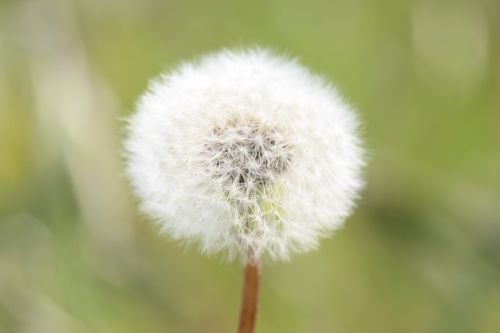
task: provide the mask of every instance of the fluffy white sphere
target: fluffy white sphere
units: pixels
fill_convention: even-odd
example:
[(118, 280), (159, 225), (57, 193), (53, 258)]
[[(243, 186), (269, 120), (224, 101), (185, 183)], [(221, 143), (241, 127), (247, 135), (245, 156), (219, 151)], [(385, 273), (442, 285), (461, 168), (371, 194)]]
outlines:
[(129, 118), (129, 133), (125, 145), (128, 174), (143, 211), (157, 222), (163, 231), (175, 239), (198, 243), (205, 253), (223, 252), (230, 258), (240, 257), (248, 261), (264, 256), (274, 259), (288, 259), (291, 254), (304, 252), (318, 245), (318, 240), (340, 226), (351, 211), (362, 184), (361, 174), (363, 154), (357, 133), (358, 120), (333, 87), (292, 60), (276, 55), (266, 49), (231, 50), (208, 55), (194, 62), (183, 63), (175, 70), (152, 81), (148, 90), (139, 101), (136, 113)]

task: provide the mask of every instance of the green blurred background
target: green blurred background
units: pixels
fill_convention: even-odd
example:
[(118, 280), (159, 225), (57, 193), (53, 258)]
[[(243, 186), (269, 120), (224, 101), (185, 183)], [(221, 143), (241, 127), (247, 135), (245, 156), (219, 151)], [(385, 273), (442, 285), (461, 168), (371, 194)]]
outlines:
[(120, 151), (124, 117), (132, 112), (135, 101), (152, 77), (184, 59), (227, 46), (265, 45), (299, 57), (303, 63), (332, 80), (365, 120), (363, 130), (371, 160), (366, 172), (368, 185), (356, 211), (342, 230), (323, 242), (319, 250), (288, 262), (264, 267), (261, 304), (257, 332), (381, 332), (500, 333), (500, 2), (491, 0), (413, 0), (273, 1), (69, 0), (0, 0), (0, 332), (44, 333), (234, 332), (240, 303), (241, 266), (205, 257), (158, 235), (156, 227), (139, 214), (124, 177)]

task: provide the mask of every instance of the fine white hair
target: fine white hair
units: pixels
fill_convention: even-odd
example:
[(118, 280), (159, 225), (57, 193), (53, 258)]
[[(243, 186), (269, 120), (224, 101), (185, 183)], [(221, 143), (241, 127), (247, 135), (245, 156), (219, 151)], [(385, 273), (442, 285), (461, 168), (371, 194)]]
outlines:
[(164, 232), (177, 240), (197, 243), (204, 253), (224, 252), (230, 260), (239, 257), (246, 261), (265, 257), (275, 260), (286, 260), (292, 254), (305, 252), (316, 247), (320, 238), (327, 236), (342, 224), (351, 211), (362, 185), (363, 150), (360, 145), (357, 117), (332, 86), (300, 65), (296, 60), (277, 55), (267, 49), (255, 48), (240, 50), (226, 50), (204, 56), (196, 61), (183, 63), (176, 69), (152, 81), (147, 91), (139, 100), (136, 112), (129, 118), (127, 138), (125, 142), (128, 175), (143, 212), (155, 220)]

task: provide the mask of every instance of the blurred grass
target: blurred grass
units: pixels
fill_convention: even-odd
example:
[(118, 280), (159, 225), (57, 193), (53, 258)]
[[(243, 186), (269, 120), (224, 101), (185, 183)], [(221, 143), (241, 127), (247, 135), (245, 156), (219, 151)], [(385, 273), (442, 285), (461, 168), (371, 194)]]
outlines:
[(192, 1), (86, 0), (0, 1), (0, 332), (229, 332), (235, 330), (240, 294), (241, 267), (204, 257), (158, 236), (156, 228), (138, 214), (123, 177), (120, 157), (121, 119), (133, 110), (135, 101), (152, 76), (184, 59), (223, 47), (262, 44), (300, 57), (301, 61), (334, 82), (365, 119), (364, 133), (372, 161), (366, 171), (368, 185), (356, 213), (336, 236), (323, 242), (319, 250), (288, 263), (265, 267), (258, 332), (463, 332), (494, 333), (500, 331), (500, 80), (500, 4), (495, 0), (401, 1), (392, 0), (322, 1)]

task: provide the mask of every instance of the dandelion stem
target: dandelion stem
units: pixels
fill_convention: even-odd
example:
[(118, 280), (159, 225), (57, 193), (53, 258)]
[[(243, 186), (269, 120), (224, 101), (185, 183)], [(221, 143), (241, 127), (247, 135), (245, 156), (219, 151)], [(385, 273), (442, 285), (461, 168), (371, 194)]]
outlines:
[(258, 303), (260, 272), (260, 266), (258, 262), (250, 261), (245, 265), (242, 299), (239, 323), (237, 333), (253, 333), (256, 319)]

